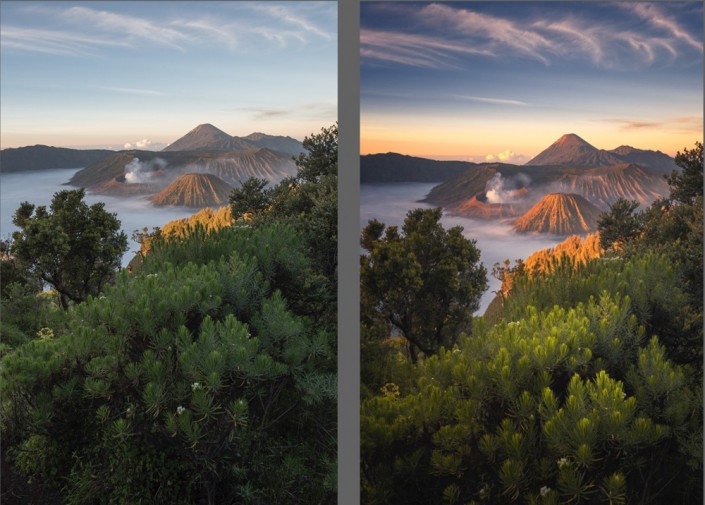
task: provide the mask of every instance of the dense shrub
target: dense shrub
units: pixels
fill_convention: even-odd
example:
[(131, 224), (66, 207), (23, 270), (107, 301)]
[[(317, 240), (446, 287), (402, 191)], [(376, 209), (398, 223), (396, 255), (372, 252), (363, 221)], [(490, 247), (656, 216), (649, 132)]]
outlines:
[(319, 291), (311, 277), (303, 239), (288, 226), (224, 228), (206, 240), (197, 232), (181, 240), (155, 244), (139, 275), (120, 274), (115, 285), (75, 309), (67, 332), (29, 342), (2, 360), (2, 423), (12, 459), (26, 475), (61, 489), (67, 503), (333, 503), (335, 489), (336, 421), (335, 332), (297, 308), (318, 304)]
[(647, 339), (629, 297), (604, 293), (572, 308), (555, 307), (541, 311), (529, 306), (520, 319), (485, 328), (478, 320), (473, 336), (464, 336), (456, 346), (418, 363), (416, 385), (404, 391), (395, 384), (387, 384), (378, 395), (363, 402), (361, 420), (365, 503), (662, 503), (669, 500), (692, 504), (702, 496), (701, 388), (684, 368), (669, 361), (656, 337)]

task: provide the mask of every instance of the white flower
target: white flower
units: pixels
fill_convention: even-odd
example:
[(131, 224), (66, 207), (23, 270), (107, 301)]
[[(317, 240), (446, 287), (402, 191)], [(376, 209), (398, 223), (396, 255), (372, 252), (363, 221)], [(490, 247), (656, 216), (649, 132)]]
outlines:
[(180, 415), (185, 411), (185, 408), (183, 406), (179, 405), (176, 410), (177, 410), (177, 414)]
[(194, 391), (202, 389), (202, 387), (200, 383), (198, 382), (194, 382), (191, 386), (192, 391)]
[(543, 497), (547, 495), (551, 490), (551, 488), (547, 486), (543, 486), (540, 490), (540, 495)]
[(569, 458), (563, 457), (558, 460), (557, 461), (558, 467), (562, 469), (564, 467), (570, 464), (568, 459)]

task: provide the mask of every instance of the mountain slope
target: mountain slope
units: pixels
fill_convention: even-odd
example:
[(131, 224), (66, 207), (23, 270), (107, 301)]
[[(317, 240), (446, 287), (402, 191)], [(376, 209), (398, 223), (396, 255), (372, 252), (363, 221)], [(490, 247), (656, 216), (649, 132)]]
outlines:
[(567, 172), (559, 176), (550, 187), (551, 191), (567, 193), (577, 193), (599, 207), (605, 210), (620, 198), (637, 201), (644, 206), (648, 206), (656, 199), (669, 194), (667, 182), (661, 177), (649, 173), (639, 166), (632, 164), (622, 164), (613, 166), (592, 168), (581, 173)]
[(630, 146), (624, 145), (609, 151), (620, 158), (623, 162), (637, 164), (644, 168), (651, 173), (659, 175), (670, 174), (674, 170), (681, 170), (675, 162), (675, 159), (659, 151), (647, 150), (638, 149)]
[(596, 148), (575, 134), (565, 134), (550, 146), (525, 164), (529, 166), (544, 165), (597, 166), (612, 165), (622, 163), (622, 160), (610, 152)]
[(210, 124), (201, 124), (196, 127), (185, 135), (166, 147), (161, 151), (233, 151), (251, 149), (256, 147), (256, 146), (241, 139), (230, 135)]
[(71, 168), (82, 168), (97, 162), (116, 152), (111, 150), (83, 150), (53, 147), (41, 145), (5, 149), (0, 152), (0, 172), (15, 172), (35, 170)]
[(601, 210), (578, 194), (552, 193), (547, 195), (525, 214), (513, 222), (513, 226), (516, 231), (523, 233), (530, 232), (549, 233), (559, 235), (566, 235), (583, 233), (595, 231)]
[(157, 206), (164, 206), (168, 205), (198, 208), (220, 206), (228, 203), (232, 187), (213, 174), (198, 174), (190, 173), (181, 176), (160, 192), (148, 199)]
[(297, 155), (304, 152), (303, 144), (297, 140), (290, 137), (268, 135), (264, 133), (256, 132), (244, 137), (232, 136), (210, 124), (201, 124), (162, 150), (162, 152), (189, 151), (242, 151), (263, 148), (289, 155)]
[(410, 182), (442, 182), (458, 175), (475, 166), (474, 163), (458, 161), (441, 161), (392, 153), (364, 155), (360, 157), (360, 183), (369, 183)]
[(288, 136), (276, 136), (268, 135), (260, 132), (256, 132), (241, 138), (246, 142), (256, 147), (266, 148), (275, 151), (296, 156), (305, 152), (303, 145), (300, 141)]
[[(159, 192), (180, 176), (189, 173), (214, 174), (231, 186), (237, 186), (250, 177), (262, 178), (277, 183), (284, 178), (296, 174), (296, 166), (290, 156), (262, 148), (255, 148), (244, 151), (224, 152), (191, 151), (184, 152), (121, 151), (76, 173), (69, 182), (70, 185), (83, 187), (95, 193), (119, 196), (153, 194)], [(127, 174), (134, 174), (131, 179)]]

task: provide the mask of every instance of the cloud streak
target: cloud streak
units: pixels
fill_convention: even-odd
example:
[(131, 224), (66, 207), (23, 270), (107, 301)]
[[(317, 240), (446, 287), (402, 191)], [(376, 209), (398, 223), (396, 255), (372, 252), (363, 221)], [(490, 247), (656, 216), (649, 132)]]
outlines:
[(449, 68), (456, 67), (459, 62), (457, 56), (462, 54), (471, 55), (493, 56), (492, 52), (488, 50), (475, 48), (466, 44), (456, 43), (436, 37), (367, 29), (361, 29), (360, 35), (361, 57), (383, 61), (388, 61), (415, 66), (431, 68)]
[[(413, 34), (408, 30), (403, 33), (390, 30), (375, 30), (363, 27), (361, 31), (361, 57), (368, 62), (372, 60), (393, 62), (403, 65), (431, 68), (451, 68), (463, 65), (462, 56), (477, 56), (498, 60), (533, 60), (547, 66), (566, 60), (587, 61), (596, 68), (613, 69), (639, 68), (659, 64), (667, 65), (696, 49), (702, 55), (702, 43), (673, 17), (666, 16), (660, 6), (648, 4), (621, 4), (635, 15), (613, 19), (592, 19), (558, 12), (552, 13), (550, 22), (544, 18), (513, 18), (488, 14), (464, 7), (435, 3), (420, 7), (400, 6), (396, 16), (415, 27)], [(647, 22), (648, 29), (644, 28), (643, 20)]]
[(153, 90), (133, 88), (115, 87), (102, 87), (103, 90), (116, 92), (120, 93), (136, 95), (155, 96), (163, 96), (163, 93)]
[(10, 26), (3, 26), (0, 32), (0, 38), (3, 47), (25, 51), (49, 54), (60, 56), (88, 56), (96, 54), (97, 48), (101, 46), (125, 47), (129, 45), (125, 42), (117, 41), (92, 36), (53, 30), (27, 28)]
[[(283, 49), (289, 46), (292, 40), (306, 45), (315, 39), (328, 42), (335, 39), (335, 34), (327, 32), (303, 12), (281, 5), (265, 5), (257, 7), (245, 3), (236, 7), (245, 15), (239, 16), (238, 21), (226, 23), (212, 16), (189, 17), (184, 14), (161, 18), (153, 18), (113, 12), (107, 9), (79, 6), (64, 8), (53, 5), (41, 6), (28, 6), (25, 10), (38, 19), (44, 19), (44, 25), (54, 25), (43, 30), (3, 24), (1, 29), (3, 49), (78, 57), (97, 56), (107, 46), (142, 49), (150, 45), (184, 53), (194, 48), (212, 45), (232, 51), (246, 51), (254, 47), (261, 47), (263, 41), (268, 41)], [(327, 9), (317, 9), (323, 13)]]
[(703, 120), (702, 116), (685, 116), (668, 118), (660, 121), (623, 118), (606, 118), (598, 121), (619, 125), (621, 129), (627, 131), (631, 130), (654, 129), (660, 129), (669, 128), (676, 129), (701, 131), (703, 124)]
[(459, 95), (455, 95), (455, 97), (472, 101), (491, 104), (500, 105), (509, 105), (526, 106), (529, 104), (520, 100), (497, 98), (485, 97), (473, 96)]

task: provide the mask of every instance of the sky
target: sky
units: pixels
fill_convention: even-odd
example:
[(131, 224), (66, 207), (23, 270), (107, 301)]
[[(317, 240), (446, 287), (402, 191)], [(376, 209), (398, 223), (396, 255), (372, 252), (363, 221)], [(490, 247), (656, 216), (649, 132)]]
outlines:
[(277, 135), (288, 135), (300, 140), (337, 120), (337, 4), (333, 2), (1, 2), (0, 7), (0, 144), (2, 148), (41, 144), (63, 147), (130, 148), (161, 149), (200, 124), (209, 123), (232, 135), (244, 136), (256, 131)]
[(474, 2), (470, 3), (390, 2), (362, 2), (360, 49), (361, 71), (361, 154), (393, 152), (439, 159), (454, 159), (480, 162), (497, 161), (520, 164), (529, 160), (566, 133), (575, 133), (597, 148), (613, 149), (621, 145), (657, 150), (672, 155), (703, 140), (703, 2), (646, 3), (642, 2)]

